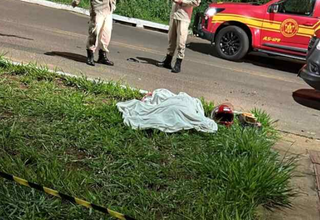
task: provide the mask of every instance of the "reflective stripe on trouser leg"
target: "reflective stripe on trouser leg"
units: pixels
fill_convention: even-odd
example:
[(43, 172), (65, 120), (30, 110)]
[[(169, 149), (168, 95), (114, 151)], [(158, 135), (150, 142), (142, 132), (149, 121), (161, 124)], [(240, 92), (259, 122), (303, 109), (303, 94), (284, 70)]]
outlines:
[(177, 20), (173, 19), (170, 20), (169, 29), (168, 38), (169, 46), (168, 44), (167, 54), (173, 56), (175, 52), (177, 44)]
[(111, 38), (112, 30), (113, 21), (112, 14), (107, 14), (107, 16), (105, 18), (104, 23), (99, 36), (100, 44), (100, 48), (104, 51), (109, 52), (108, 47), (110, 43)]
[(177, 26), (177, 39), (178, 43), (177, 54), (177, 58), (182, 59), (184, 59), (185, 53), (186, 44), (188, 35), (189, 22), (181, 21), (177, 21), (178, 25)]
[(90, 17), (89, 30), (89, 34), (87, 42), (87, 49), (91, 49), (94, 53), (99, 43), (99, 36), (104, 23), (105, 17), (100, 13), (95, 13), (94, 11), (90, 11)]

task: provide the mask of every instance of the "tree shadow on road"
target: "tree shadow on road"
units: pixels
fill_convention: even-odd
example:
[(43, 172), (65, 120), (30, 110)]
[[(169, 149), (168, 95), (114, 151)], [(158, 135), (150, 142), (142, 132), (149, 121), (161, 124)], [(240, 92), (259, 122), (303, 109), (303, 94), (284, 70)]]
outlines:
[(11, 35), (5, 34), (0, 33), (0, 37), (10, 37), (22, 39), (27, 40), (33, 41), (34, 39), (23, 37), (15, 35)]
[(67, 52), (63, 52), (53, 51), (51, 52), (46, 52), (45, 55), (52, 56), (57, 56), (62, 57), (67, 59), (72, 60), (77, 62), (86, 63), (86, 56), (85, 56), (78, 54)]
[[(263, 54), (263, 55), (259, 53), (251, 53), (245, 57), (241, 62), (249, 63), (257, 66), (266, 68), (276, 70), (293, 73), (293, 74), (297, 74), (299, 71), (303, 66), (305, 62), (301, 61), (296, 61), (296, 60), (277, 57), (271, 57)], [(187, 46), (190, 50), (204, 54), (211, 55), (215, 57), (219, 58), (217, 54), (215, 53), (214, 49), (214, 45), (210, 45), (209, 43), (190, 42)]]
[(320, 110), (320, 91), (317, 91), (313, 89), (300, 89), (292, 93), (292, 95), (293, 99), (298, 103), (306, 107), (312, 108), (318, 110)]

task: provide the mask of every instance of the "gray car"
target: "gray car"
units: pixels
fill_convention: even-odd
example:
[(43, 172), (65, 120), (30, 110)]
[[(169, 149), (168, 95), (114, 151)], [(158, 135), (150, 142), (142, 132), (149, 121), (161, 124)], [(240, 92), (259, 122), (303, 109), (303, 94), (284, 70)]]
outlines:
[(315, 36), (311, 39), (309, 45), (307, 58), (307, 62), (304, 66), (299, 72), (298, 76), (302, 78), (305, 82), (315, 89), (319, 91), (320, 91), (320, 32), (316, 32)]

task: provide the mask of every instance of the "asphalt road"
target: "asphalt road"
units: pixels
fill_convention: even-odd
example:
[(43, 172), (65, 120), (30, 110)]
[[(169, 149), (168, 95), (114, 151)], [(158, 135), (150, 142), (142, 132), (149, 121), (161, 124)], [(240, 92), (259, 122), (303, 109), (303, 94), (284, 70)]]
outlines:
[[(271, 115), (274, 120), (279, 120), (276, 124), (280, 130), (312, 137), (320, 138), (319, 126), (320, 122), (320, 111), (306, 107), (294, 101), (292, 93), (300, 89), (311, 89), (303, 80), (297, 77), (298, 70), (303, 66), (301, 62), (271, 58), (266, 56), (250, 55), (242, 62), (230, 62), (218, 58), (213, 54), (212, 49), (207, 41), (192, 37), (188, 39), (189, 44), (183, 64), (183, 72), (179, 74), (174, 74), (167, 70), (156, 67), (153, 63), (162, 59), (167, 47), (167, 34), (137, 28), (121, 24), (115, 24), (110, 49), (110, 58), (116, 64), (113, 68), (101, 65), (94, 67), (86, 66), (85, 61), (86, 52), (85, 44), (87, 35), (88, 17), (61, 10), (53, 9), (21, 2), (17, 0), (0, 0), (0, 52), (7, 52), (6, 57), (23, 63), (34, 62), (75, 74), (84, 74), (91, 78), (101, 78), (107, 80), (120, 80), (134, 87), (151, 91), (158, 88), (165, 88), (177, 93), (185, 92), (195, 97), (203, 97), (216, 103), (231, 102), (237, 110), (249, 110), (255, 108), (263, 109)], [(128, 62), (127, 58), (138, 58), (141, 62)]]

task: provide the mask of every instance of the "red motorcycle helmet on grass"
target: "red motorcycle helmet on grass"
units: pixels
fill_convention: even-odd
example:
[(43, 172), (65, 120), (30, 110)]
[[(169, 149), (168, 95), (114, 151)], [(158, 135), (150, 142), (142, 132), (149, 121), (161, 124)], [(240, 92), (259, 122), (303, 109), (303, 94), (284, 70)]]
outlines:
[(232, 104), (228, 103), (224, 103), (213, 109), (213, 110), (211, 113), (211, 117), (216, 123), (227, 126), (227, 127), (231, 126), (234, 122), (234, 112)]

